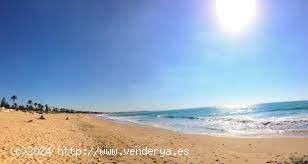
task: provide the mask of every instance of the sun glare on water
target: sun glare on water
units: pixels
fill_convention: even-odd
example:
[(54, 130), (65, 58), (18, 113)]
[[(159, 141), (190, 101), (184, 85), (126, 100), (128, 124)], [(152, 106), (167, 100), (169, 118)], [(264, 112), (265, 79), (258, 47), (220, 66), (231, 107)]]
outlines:
[(253, 22), (256, 16), (256, 0), (216, 0), (216, 14), (218, 18), (218, 20), (223, 28), (225, 32), (232, 33), (238, 33), (242, 31), (246, 27)]
[(230, 105), (225, 105), (224, 107), (233, 109), (237, 109), (246, 108), (250, 106), (249, 104), (228, 104)]

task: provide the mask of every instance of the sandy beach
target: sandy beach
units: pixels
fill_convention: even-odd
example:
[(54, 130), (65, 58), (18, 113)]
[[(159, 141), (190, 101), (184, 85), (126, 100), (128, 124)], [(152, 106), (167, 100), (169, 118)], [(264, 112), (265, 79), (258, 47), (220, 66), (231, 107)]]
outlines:
[[(289, 163), (307, 159), (308, 151), (308, 138), (236, 138), (214, 137), (203, 135), (191, 135), (174, 132), (153, 127), (117, 122), (95, 118), (93, 116), (72, 114), (49, 114), (45, 115), (45, 120), (38, 119), (40, 115), (20, 112), (2, 112), (0, 114), (0, 127), (1, 131), (0, 140), (0, 163), (103, 163), (209, 163)], [(160, 149), (159, 153), (150, 155), (140, 155), (138, 150), (147, 149)], [(64, 147), (78, 149), (82, 150), (80, 155), (64, 154)], [(117, 149), (117, 153), (124, 153), (121, 155), (102, 155), (103, 149)], [(35, 153), (29, 150), (37, 147), (41, 148)], [(49, 155), (43, 150), (48, 148), (52, 151)], [(25, 154), (21, 153), (23, 148), (28, 149)], [(132, 149), (137, 150), (137, 153), (131, 151), (127, 152)], [(165, 153), (171, 150), (172, 154)]]

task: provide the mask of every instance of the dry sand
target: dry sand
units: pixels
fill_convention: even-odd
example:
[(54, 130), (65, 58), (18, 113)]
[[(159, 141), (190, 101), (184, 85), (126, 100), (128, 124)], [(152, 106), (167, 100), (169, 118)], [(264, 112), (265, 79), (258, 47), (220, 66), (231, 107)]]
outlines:
[[(114, 162), (119, 163), (237, 163), (269, 163), (290, 162), (308, 154), (308, 138), (255, 138), (255, 139), (212, 137), (204, 135), (193, 135), (183, 134), (157, 128), (116, 122), (105, 120), (97, 119), (87, 115), (51, 114), (45, 115), (46, 120), (38, 120), (40, 115), (20, 112), (0, 112), (0, 163), (104, 163), (110, 163)], [(98, 155), (94, 156), (92, 151), (89, 156), (87, 154), (92, 147), (97, 151), (97, 147), (104, 149), (118, 149), (118, 153), (124, 149), (169, 149), (176, 153), (180, 149), (189, 149), (189, 155), (174, 155), (161, 157), (163, 154), (153, 156), (133, 155), (102, 156)], [(16, 148), (21, 146), (26, 147), (50, 147), (53, 153), (51, 156), (33, 155), (16, 155)], [(78, 148), (85, 150), (80, 156), (64, 155), (58, 155), (58, 147), (63, 148), (64, 146)], [(70, 120), (65, 120), (67, 116)], [(11, 151), (13, 147), (13, 154)]]

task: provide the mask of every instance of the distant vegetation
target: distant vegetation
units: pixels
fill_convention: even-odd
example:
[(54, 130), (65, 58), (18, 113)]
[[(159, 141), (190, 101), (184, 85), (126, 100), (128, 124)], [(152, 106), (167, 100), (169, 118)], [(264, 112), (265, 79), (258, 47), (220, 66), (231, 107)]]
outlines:
[(47, 104), (44, 105), (40, 103), (34, 102), (31, 100), (29, 100), (25, 103), (27, 104), (17, 104), (18, 97), (15, 95), (14, 95), (10, 97), (11, 103), (11, 104), (7, 101), (5, 97), (2, 97), (0, 105), (1, 109), (5, 108), (6, 109), (11, 109), (17, 111), (29, 112), (46, 113), (76, 113), (95, 114), (100, 114), (103, 112), (84, 111), (69, 109), (68, 108), (54, 107)]

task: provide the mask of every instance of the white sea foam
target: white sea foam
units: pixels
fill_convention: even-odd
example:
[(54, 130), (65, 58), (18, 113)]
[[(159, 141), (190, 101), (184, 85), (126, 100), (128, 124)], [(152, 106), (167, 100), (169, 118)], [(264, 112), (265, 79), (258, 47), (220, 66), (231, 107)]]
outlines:
[(122, 121), (148, 125), (186, 133), (200, 134), (204, 134), (218, 136), (251, 137), (267, 137), (278, 136), (282, 137), (287, 136), (308, 137), (308, 102), (297, 102), (295, 103), (289, 103), (267, 104), (257, 105), (250, 108), (236, 109), (230, 109), (214, 107), (215, 108), (208, 108), (190, 109), (167, 111), (139, 112), (111, 113), (112, 114), (102, 115), (101, 117), (118, 121)]

